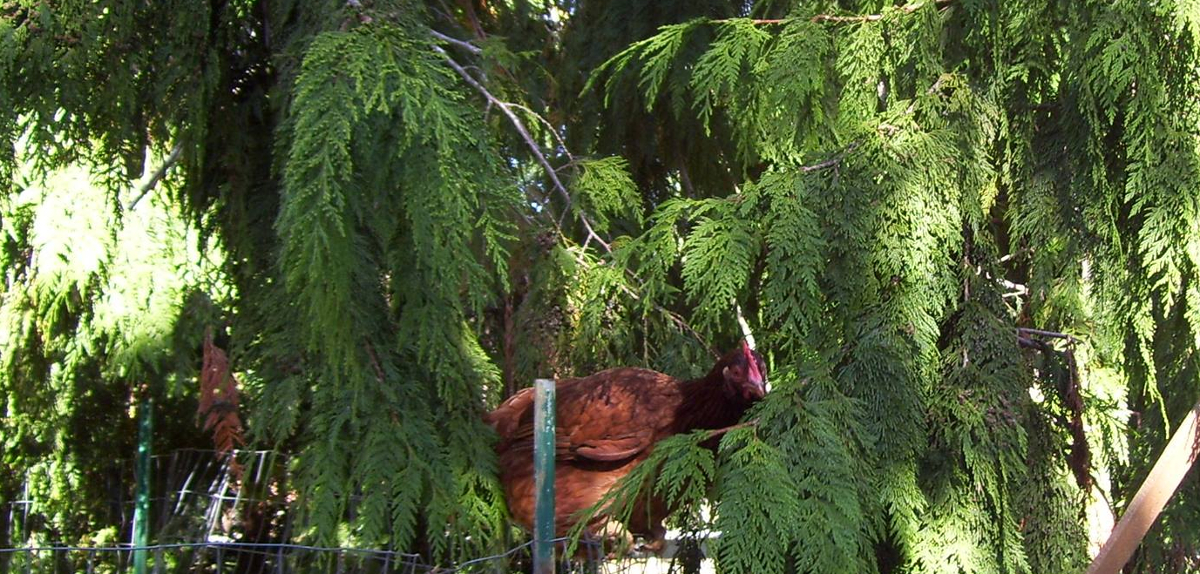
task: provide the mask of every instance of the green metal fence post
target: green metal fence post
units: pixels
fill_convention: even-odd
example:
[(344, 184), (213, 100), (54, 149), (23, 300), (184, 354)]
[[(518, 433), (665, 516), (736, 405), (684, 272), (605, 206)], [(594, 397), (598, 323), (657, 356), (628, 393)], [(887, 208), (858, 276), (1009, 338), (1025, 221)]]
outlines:
[(551, 379), (535, 379), (534, 460), (535, 488), (535, 517), (533, 554), (534, 574), (553, 574), (555, 570), (554, 552), (552, 540), (555, 534), (555, 484), (555, 382)]
[(146, 574), (147, 553), (144, 548), (148, 545), (149, 523), (152, 422), (153, 403), (147, 388), (144, 398), (138, 409), (139, 421), (138, 446), (135, 471), (136, 477), (136, 503), (134, 517), (133, 543), (135, 547), (134, 556), (134, 574)]

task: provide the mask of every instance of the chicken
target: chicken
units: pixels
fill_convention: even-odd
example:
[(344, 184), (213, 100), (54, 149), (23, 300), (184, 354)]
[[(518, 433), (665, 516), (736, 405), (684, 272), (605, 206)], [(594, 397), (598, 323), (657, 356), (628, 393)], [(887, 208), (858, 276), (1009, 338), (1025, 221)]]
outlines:
[[(571, 529), (578, 513), (594, 505), (622, 478), (649, 455), (657, 442), (672, 435), (700, 429), (718, 429), (736, 424), (748, 407), (765, 395), (765, 363), (745, 342), (719, 360), (705, 377), (685, 382), (655, 371), (639, 368), (614, 368), (585, 377), (556, 381), (555, 534), (562, 537)], [(501, 437), (495, 448), (499, 456), (501, 476), (512, 518), (531, 530), (534, 516), (533, 437), (533, 389), (526, 387), (484, 417)], [(650, 549), (660, 548), (666, 532), (661, 523), (668, 511), (663, 500), (637, 500), (626, 530), (646, 538)], [(594, 535), (607, 517), (598, 515), (587, 527)], [(653, 505), (647, 513), (646, 503)]]

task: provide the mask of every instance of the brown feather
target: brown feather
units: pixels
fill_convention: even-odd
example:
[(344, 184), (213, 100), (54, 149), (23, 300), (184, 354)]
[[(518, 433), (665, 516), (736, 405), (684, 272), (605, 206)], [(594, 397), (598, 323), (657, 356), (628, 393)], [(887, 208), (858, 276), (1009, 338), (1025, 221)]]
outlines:
[[(733, 387), (729, 376), (743, 376), (753, 370), (754, 357), (740, 349), (719, 360), (706, 377), (686, 382), (652, 370), (626, 367), (606, 370), (589, 376), (556, 381), (556, 535), (565, 535), (574, 524), (573, 517), (594, 505), (624, 476), (649, 456), (657, 442), (672, 435), (700, 429), (716, 429), (735, 424), (756, 398), (744, 399), (742, 389)], [(533, 431), (533, 390), (529, 388), (520, 391), (483, 418), (501, 436), (496, 448), (510, 512), (517, 522), (531, 529), (534, 515), (534, 479), (532, 469)], [(628, 531), (658, 541), (666, 533), (660, 522), (668, 510), (660, 499), (637, 500)], [(593, 528), (608, 518), (597, 516)]]

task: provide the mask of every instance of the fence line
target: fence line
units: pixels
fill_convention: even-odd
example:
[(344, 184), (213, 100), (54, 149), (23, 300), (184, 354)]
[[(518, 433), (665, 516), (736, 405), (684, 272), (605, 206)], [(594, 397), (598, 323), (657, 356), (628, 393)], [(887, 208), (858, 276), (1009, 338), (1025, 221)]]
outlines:
[[(174, 572), (260, 574), (283, 574), (333, 571), (342, 574), (370, 573), (387, 574), (510, 572), (515, 560), (527, 559), (532, 542), (526, 542), (497, 554), (467, 560), (452, 566), (437, 566), (421, 562), (421, 555), (390, 550), (318, 546), (284, 543), (196, 542), (154, 544), (142, 546), (120, 545), (88, 547), (58, 545), (0, 549), (0, 564), (7, 566), (6, 571), (31, 573), (60, 572), (123, 572), (131, 568), (133, 552), (142, 551), (149, 553), (148, 565), (151, 573)], [(580, 546), (585, 549), (586, 558), (564, 561), (569, 568), (594, 571), (602, 559), (596, 543), (581, 541)], [(560, 556), (565, 554), (570, 538), (562, 537), (552, 541), (559, 549)]]
[[(508, 572), (526, 566), (530, 558), (531, 541), (492, 555), (469, 559), (446, 568), (424, 563), (420, 555), (390, 550), (312, 546), (293, 542), (292, 479), (287, 454), (269, 450), (234, 451), (244, 471), (241, 481), (230, 478), (228, 458), (215, 451), (202, 449), (180, 449), (154, 456), (151, 540), (156, 543), (138, 547), (131, 544), (133, 498), (125, 489), (124, 478), (132, 474), (132, 460), (114, 460), (107, 479), (111, 498), (100, 507), (107, 509), (95, 529), (112, 528), (113, 536), (95, 546), (63, 546), (46, 527), (61, 508), (45, 507), (37, 494), (45, 489), (39, 483), (50, 478), (46, 472), (29, 472), (21, 499), (0, 504), (0, 573), (31, 574), (70, 572), (109, 574), (129, 571), (134, 553), (146, 551), (151, 572), (176, 572), (258, 574), (289, 574), (293, 572), (392, 573)], [(575, 567), (593, 571), (606, 561), (598, 544), (580, 540), (578, 552), (570, 557)], [(565, 553), (565, 539), (554, 539), (561, 558)], [(351, 507), (360, 503), (362, 496), (348, 497)], [(609, 562), (604, 569), (611, 571), (616, 564)]]

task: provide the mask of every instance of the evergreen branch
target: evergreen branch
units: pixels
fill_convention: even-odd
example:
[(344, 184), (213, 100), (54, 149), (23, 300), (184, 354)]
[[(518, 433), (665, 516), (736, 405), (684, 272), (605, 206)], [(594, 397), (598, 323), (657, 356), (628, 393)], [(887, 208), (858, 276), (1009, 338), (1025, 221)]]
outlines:
[(745, 422), (718, 429), (714, 429), (708, 432), (704, 440), (706, 441), (716, 437), (721, 436), (731, 431), (743, 428), (754, 427), (756, 428), (758, 423), (758, 418)]
[(1072, 336), (1064, 333), (1028, 328), (1019, 328), (1017, 330), (1018, 336), (1033, 335), (1052, 338), (1065, 339), (1072, 344), (1078, 341), (1078, 340)]
[[(810, 20), (815, 23), (824, 22), (840, 23), (857, 22), (869, 22), (881, 20), (885, 15), (881, 13), (879, 14), (874, 14), (847, 16), (843, 16), (827, 14), (821, 14), (813, 16)], [(913, 2), (900, 6), (897, 10), (903, 13), (911, 13), (921, 8), (929, 2), (920, 0), (919, 2)], [(934, 4), (943, 5), (949, 4), (951, 0), (934, 0)]]
[(845, 150), (830, 159), (807, 166), (802, 166), (798, 169), (805, 173), (826, 169), (836, 166), (849, 154), (856, 150), (861, 145), (857, 142), (852, 142)]
[[(455, 61), (440, 47), (433, 47), (453, 69), (491, 104), (499, 108), (510, 121), (550, 178), (555, 188), (566, 202), (566, 208), (569, 209), (572, 202), (571, 197), (552, 166), (521, 120), (511, 110), (510, 105), (529, 110), (523, 106), (501, 101), (492, 94), (461, 65)], [(663, 313), (680, 328), (686, 331), (714, 357), (720, 356), (697, 330), (679, 315), (655, 302), (654, 308)], [(594, 239), (609, 255), (613, 252), (610, 244), (602, 239), (596, 232), (593, 224), (585, 213), (581, 211), (577, 214), (587, 233), (584, 246)], [(630, 288), (622, 285), (622, 290), (635, 300), (641, 300), (640, 296)], [(569, 159), (575, 161), (567, 149), (564, 142), (558, 139)], [(625, 273), (636, 281), (637, 279), (630, 270), (626, 269)]]
[(431, 29), (430, 32), (435, 38), (462, 48), (476, 55), (482, 54), (482, 49), (466, 41), (460, 40)]
[(178, 142), (174, 147), (168, 156), (142, 188), (140, 194), (126, 207), (126, 211), (134, 209), (139, 202), (148, 194), (152, 191), (159, 181), (163, 179), (167, 170), (171, 168), (177, 161), (182, 151), (182, 142)]
[[(466, 69), (455, 61), (440, 47), (433, 47), (453, 69), (471, 86), (484, 96), (487, 101), (500, 109), (511, 123), (550, 178), (553, 186), (566, 202), (565, 208), (569, 210), (571, 203), (571, 196), (539, 146), (523, 123), (504, 102), (495, 97), (481, 83), (468, 73)], [(598, 236), (589, 217), (580, 210), (578, 216), (587, 233), (588, 240), (594, 240), (608, 253), (613, 253), (610, 244)]]
[[(827, 22), (839, 23), (858, 22), (870, 22), (882, 20), (885, 14), (851, 15), (818, 14), (811, 17), (810, 21), (814, 23)], [(773, 25), (786, 24), (794, 20), (793, 18), (784, 18), (780, 19), (748, 19), (750, 23), (757, 25)], [(897, 8), (901, 13), (913, 13), (929, 2), (921, 1), (908, 3)], [(954, 0), (935, 0), (934, 4), (941, 6), (949, 5)], [(727, 23), (732, 19), (713, 19), (712, 23)]]
[[(519, 118), (511, 110), (508, 103), (498, 99), (460, 65), (446, 54), (444, 50), (434, 46), (444, 59), (465, 81), (479, 92), (491, 104), (496, 106), (505, 114), (550, 178), (555, 188), (567, 203), (567, 210), (571, 204), (570, 195), (540, 148)], [(663, 313), (679, 327), (690, 334), (715, 357), (719, 356), (700, 334), (681, 317), (655, 302), (654, 308)], [(589, 217), (581, 211), (577, 215), (588, 233), (584, 246), (594, 239), (608, 254), (612, 254), (611, 245), (598, 236)], [(633, 290), (623, 286), (623, 291), (637, 301), (641, 298)], [(631, 271), (625, 271), (636, 280)]]

